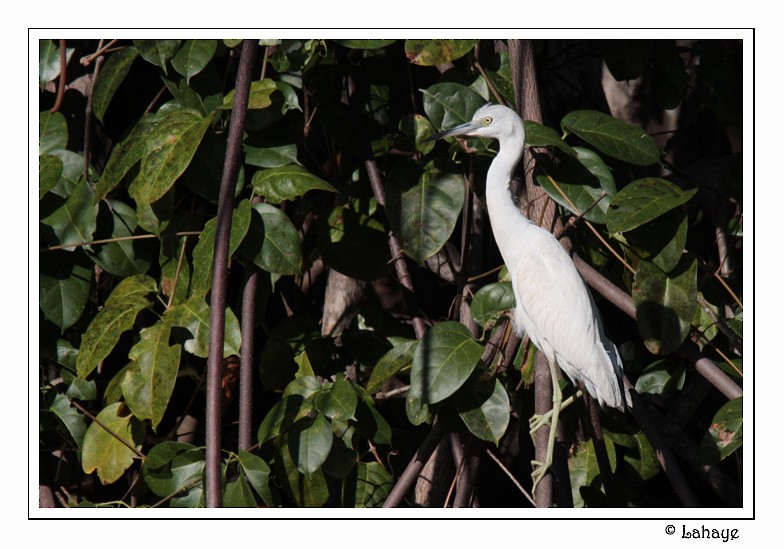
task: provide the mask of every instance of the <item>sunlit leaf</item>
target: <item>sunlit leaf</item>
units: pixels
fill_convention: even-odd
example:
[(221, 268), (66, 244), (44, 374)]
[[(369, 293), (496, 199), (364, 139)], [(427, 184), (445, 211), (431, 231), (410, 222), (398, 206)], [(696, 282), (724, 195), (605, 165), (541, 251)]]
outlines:
[(52, 113), (48, 111), (44, 111), (39, 114), (39, 154), (43, 155), (59, 149), (63, 149), (67, 146), (68, 140), (68, 131), (66, 119), (61, 112)]
[(143, 431), (133, 415), (129, 413), (122, 403), (116, 403), (108, 406), (98, 413), (95, 421), (90, 424), (84, 437), (82, 449), (82, 469), (87, 475), (96, 472), (103, 485), (111, 484), (120, 478), (123, 474), (133, 463), (134, 458), (139, 456), (132, 449), (140, 450)]
[(576, 156), (576, 151), (564, 141), (556, 131), (549, 127), (532, 121), (524, 120), (525, 134), (525, 144), (532, 147), (544, 147), (553, 146), (572, 156)]
[(411, 366), (413, 362), (414, 351), (417, 344), (417, 340), (411, 340), (400, 343), (391, 349), (379, 359), (372, 371), (367, 384), (367, 392), (374, 393), (381, 389), (385, 382), (397, 373), (407, 367)]
[(700, 463), (704, 465), (711, 465), (719, 462), (736, 451), (743, 444), (743, 397), (741, 396), (726, 403), (714, 415), (710, 428), (703, 438), (700, 447)]
[[(203, 296), (195, 295), (184, 302), (169, 309), (164, 317), (166, 323), (174, 327), (183, 328), (189, 332), (191, 337), (184, 340), (183, 347), (187, 352), (206, 359), (209, 352), (210, 324), (210, 307), (204, 300)], [(240, 328), (238, 320), (230, 308), (226, 308), (225, 313), (224, 344), (223, 358), (233, 355), (240, 355)]]
[(238, 454), (238, 458), (245, 474), (252, 487), (262, 498), (268, 507), (277, 507), (279, 504), (279, 496), (271, 482), (271, 469), (263, 459), (253, 454), (241, 449)]
[[(251, 82), (249, 92), (247, 108), (250, 110), (255, 109), (264, 109), (272, 105), (271, 94), (278, 89), (274, 81), (270, 79), (263, 79), (265, 80)], [(232, 109), (234, 105), (235, 90), (231, 90), (225, 97), (221, 109)]]
[(350, 381), (338, 379), (328, 389), (324, 390), (317, 394), (314, 401), (317, 409), (328, 418), (332, 420), (347, 420), (353, 418), (356, 408), (358, 400), (357, 395)]
[(475, 377), (464, 384), (451, 400), (469, 431), (480, 439), (497, 444), (506, 431), (510, 418), (510, 402), (506, 391), (501, 382), (497, 379), (482, 381)]
[(422, 40), (408, 39), (405, 43), (405, 53), (410, 62), (418, 65), (429, 66), (433, 66), (443, 64), (461, 58), (474, 48), (479, 40), (465, 40), (443, 39)]
[(581, 110), (569, 113), (561, 120), (561, 127), (565, 133), (573, 133), (602, 152), (614, 158), (636, 165), (646, 166), (658, 163), (660, 152), (655, 140), (639, 127), (633, 126), (621, 120), (597, 111)]
[(611, 203), (607, 215), (607, 222), (608, 230), (613, 233), (629, 231), (687, 202), (696, 194), (697, 189), (684, 191), (668, 181), (658, 178), (644, 178), (631, 183), (616, 194)]
[(260, 268), (269, 272), (287, 275), (299, 274), (301, 268), (302, 258), (299, 236), (295, 227), (283, 211), (272, 205), (264, 203), (259, 203), (252, 206), (250, 226), (241, 246), (242, 252), (247, 256)]
[(299, 197), (311, 190), (322, 190), (332, 192), (337, 192), (333, 186), (312, 174), (300, 165), (288, 165), (259, 171), (254, 174), (252, 181), (255, 192), (271, 203), (276, 204)]
[[(60, 56), (61, 52), (60, 47), (51, 40), (39, 40), (39, 62), (38, 71), (39, 85), (43, 87), (50, 82), (59, 76), (61, 71)], [(66, 48), (66, 67), (70, 61), (74, 52), (74, 48)]]
[(304, 474), (311, 474), (321, 467), (328, 455), (333, 441), (332, 427), (328, 419), (323, 414), (317, 414), (315, 418), (304, 418), (296, 422), (288, 432), (288, 446), (290, 455), (298, 470)]
[[(63, 205), (50, 215), (40, 221), (51, 230), (45, 232), (44, 236), (54, 245), (75, 244), (91, 241), (96, 228), (96, 220), (98, 213), (98, 205), (94, 203), (94, 196), (92, 188), (86, 180), (82, 180)], [(74, 245), (64, 248), (69, 251), (75, 250)]]
[(632, 293), (637, 311), (638, 327), (646, 347), (652, 353), (657, 355), (670, 353), (679, 347), (689, 333), (690, 327), (697, 305), (697, 260), (684, 255), (678, 266), (671, 272), (666, 274), (653, 264), (646, 261), (639, 262), (634, 280)]
[(187, 82), (195, 75), (202, 71), (211, 60), (217, 47), (217, 40), (209, 40), (199, 39), (197, 40), (186, 40), (172, 60), (172, 67), (180, 74), (185, 77)]
[(500, 318), (506, 311), (515, 307), (516, 302), (511, 283), (505, 282), (498, 282), (485, 285), (477, 291), (471, 303), (471, 313), (474, 320), (479, 326), (486, 327)]
[(171, 507), (196, 507), (203, 498), (203, 486), (202, 481), (205, 464), (205, 456), (204, 449), (198, 448), (186, 443), (170, 441), (166, 441), (158, 444), (149, 450), (143, 464), (142, 471), (142, 477), (145, 483), (154, 494), (162, 498), (176, 496), (171, 501)]

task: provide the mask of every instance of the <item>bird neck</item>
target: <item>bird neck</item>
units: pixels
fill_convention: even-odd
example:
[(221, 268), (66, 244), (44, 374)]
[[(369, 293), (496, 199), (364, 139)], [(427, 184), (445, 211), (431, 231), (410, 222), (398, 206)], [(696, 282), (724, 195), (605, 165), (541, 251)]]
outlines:
[(510, 183), (514, 170), (522, 157), (523, 151), (522, 147), (516, 143), (499, 142), (499, 151), (489, 168), (487, 173), (486, 194), (488, 211), (496, 233), (505, 232), (503, 224), (511, 220), (519, 220), (529, 221), (514, 204), (510, 189)]

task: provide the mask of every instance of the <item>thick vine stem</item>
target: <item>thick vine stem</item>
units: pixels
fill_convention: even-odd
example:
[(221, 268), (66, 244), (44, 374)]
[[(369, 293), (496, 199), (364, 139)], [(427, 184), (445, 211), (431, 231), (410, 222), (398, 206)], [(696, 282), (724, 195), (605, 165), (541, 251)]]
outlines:
[(241, 160), (243, 132), (248, 103), (251, 75), (258, 46), (256, 40), (244, 40), (235, 87), (236, 91), (231, 117), (218, 204), (210, 310), (210, 341), (207, 368), (206, 397), (206, 440), (205, 495), (206, 507), (221, 507), (221, 381), (224, 343), (224, 325), (228, 276), (229, 244), (233, 206), (233, 192)]

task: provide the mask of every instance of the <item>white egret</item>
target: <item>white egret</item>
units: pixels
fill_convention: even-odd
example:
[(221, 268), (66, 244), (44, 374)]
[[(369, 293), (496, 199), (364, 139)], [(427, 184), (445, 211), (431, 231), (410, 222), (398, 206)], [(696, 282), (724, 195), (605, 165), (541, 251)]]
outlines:
[[(516, 302), (514, 318), (518, 334), (527, 334), (532, 342), (547, 358), (553, 380), (553, 407), (547, 457), (544, 463), (533, 462), (534, 491), (551, 464), (558, 416), (563, 403), (555, 368), (556, 363), (573, 383), (584, 387), (600, 404), (623, 410), (626, 402), (631, 406), (631, 400), (622, 391), (622, 363), (616, 347), (605, 335), (594, 301), (568, 254), (551, 233), (528, 220), (513, 203), (510, 187), (513, 171), (522, 157), (525, 138), (524, 122), (514, 111), (504, 106), (488, 104), (478, 109), (471, 121), (435, 134), (431, 140), (453, 136), (472, 136), (498, 139), (499, 150), (487, 173), (486, 200), (493, 233), (500, 252), (509, 271)], [(532, 435), (548, 419), (535, 416), (531, 422)]]

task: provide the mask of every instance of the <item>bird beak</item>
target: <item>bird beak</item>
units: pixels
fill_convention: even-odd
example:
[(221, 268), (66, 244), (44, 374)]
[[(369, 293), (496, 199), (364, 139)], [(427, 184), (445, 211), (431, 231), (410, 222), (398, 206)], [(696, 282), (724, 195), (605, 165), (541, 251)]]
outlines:
[(469, 135), (471, 131), (478, 129), (479, 125), (472, 121), (470, 121), (446, 130), (441, 131), (426, 139), (423, 141), (433, 141), (447, 137), (456, 136)]

